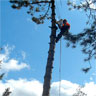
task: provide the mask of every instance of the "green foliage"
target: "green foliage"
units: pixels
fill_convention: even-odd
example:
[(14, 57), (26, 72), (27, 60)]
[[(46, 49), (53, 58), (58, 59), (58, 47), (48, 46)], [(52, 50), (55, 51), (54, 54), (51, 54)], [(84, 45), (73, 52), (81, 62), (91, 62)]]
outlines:
[(47, 0), (44, 1), (46, 2), (45, 4), (43, 0), (10, 0), (10, 3), (13, 5), (11, 7), (14, 9), (20, 10), (22, 7), (27, 7), (28, 9), (27, 13), (31, 15), (32, 17), (32, 21), (38, 24), (43, 24), (45, 19), (49, 19), (49, 17), (50, 17), (48, 13), (49, 13), (50, 5), (49, 1)]
[[(90, 26), (89, 28), (85, 28), (82, 33), (76, 34), (77, 35), (72, 35), (70, 32), (67, 37), (66, 35), (65, 38), (65, 39), (69, 41), (68, 43), (71, 43), (69, 42), (74, 43), (72, 44), (76, 46), (78, 42), (82, 47), (82, 51), (83, 53), (89, 55), (83, 60), (85, 61), (89, 61), (94, 57), (96, 60), (96, 12), (95, 14), (96, 10), (96, 7), (92, 7), (92, 4), (96, 5), (96, 0), (92, 0), (93, 1), (89, 2), (90, 0), (84, 0), (84, 1), (79, 3), (79, 4), (74, 3), (69, 0), (68, 0), (67, 4), (68, 4), (69, 7), (70, 5), (69, 10), (74, 9), (85, 11), (86, 14), (88, 18), (88, 21), (85, 23), (90, 25)], [(69, 46), (67, 43), (68, 47), (69, 47)]]
[(7, 88), (6, 90), (5, 88), (5, 91), (2, 96), (9, 96), (11, 94), (10, 89), (11, 88)]
[(86, 68), (82, 68), (82, 71), (86, 73), (92, 68), (90, 67)]

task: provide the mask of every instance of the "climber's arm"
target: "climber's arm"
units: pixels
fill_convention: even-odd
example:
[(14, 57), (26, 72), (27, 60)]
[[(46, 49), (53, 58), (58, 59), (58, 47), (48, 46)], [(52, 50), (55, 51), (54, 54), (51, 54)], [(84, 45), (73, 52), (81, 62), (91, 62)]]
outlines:
[(56, 23), (61, 30), (61, 27), (59, 23), (57, 21)]

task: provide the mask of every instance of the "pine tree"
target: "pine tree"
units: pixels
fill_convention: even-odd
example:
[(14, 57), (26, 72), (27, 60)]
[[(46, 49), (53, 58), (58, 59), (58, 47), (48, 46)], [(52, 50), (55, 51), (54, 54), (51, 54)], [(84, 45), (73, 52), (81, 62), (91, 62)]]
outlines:
[[(40, 0), (10, 0), (10, 3), (12, 3), (12, 8), (15, 9), (19, 10), (23, 7), (27, 7), (30, 9), (26, 12), (32, 16), (32, 21), (33, 21), (38, 24), (43, 24), (45, 19), (49, 19), (53, 20), (50, 22), (52, 22), (51, 29), (50, 44), (50, 48), (49, 49), (47, 62), (46, 71), (44, 78), (43, 93), (43, 95), (41, 96), (49, 96), (49, 94), (51, 79), (52, 72), (54, 57), (55, 50), (55, 46), (56, 42), (55, 44), (56, 31), (56, 27), (55, 22), (56, 24), (55, 15), (55, 0), (42, 0), (44, 1)], [(91, 27), (89, 28), (84, 29), (84, 31), (85, 32), (81, 33), (75, 35), (71, 33), (68, 34), (63, 38), (68, 41), (67, 47), (68, 46), (69, 46), (70, 41), (73, 45), (73, 48), (75, 48), (77, 43), (79, 42), (82, 47), (83, 45), (82, 52), (89, 55), (87, 56), (89, 57), (85, 58), (85, 61), (88, 61), (92, 59), (92, 57), (95, 57), (96, 59), (96, 25), (95, 27), (96, 23), (96, 15), (92, 14), (89, 14), (89, 19), (92, 18), (93, 20), (93, 22), (91, 22)], [(83, 4), (77, 5), (73, 3), (68, 0), (68, 5), (69, 5), (74, 8), (80, 10), (78, 9), (83, 9), (86, 13), (89, 9), (90, 12), (95, 10), (96, 9), (91, 9), (89, 8), (89, 4), (86, 0), (86, 4), (85, 5)], [(46, 5), (47, 7), (47, 9), (45, 13), (43, 12), (42, 11), (46, 9)], [(51, 17), (49, 11), (51, 9), (52, 12)], [(34, 11), (36, 13), (41, 13), (37, 16), (35, 13), (34, 15)], [(94, 2), (92, 3), (96, 3), (95, 0), (93, 0)], [(83, 69), (83, 70), (87, 70), (88, 68), (87, 69)], [(69, 8), (70, 10), (72, 9), (70, 8)], [(89, 23), (88, 21), (87, 23)]]
[[(53, 66), (54, 56), (55, 50), (55, 46), (56, 42), (55, 44), (56, 31), (56, 27), (55, 22), (56, 24), (55, 15), (55, 0), (49, 0), (51, 1), (47, 0), (10, 0), (10, 3), (12, 3), (12, 8), (16, 9), (20, 9), (22, 7), (29, 7), (29, 10), (26, 12), (32, 16), (32, 21), (33, 21), (38, 24), (43, 24), (45, 19), (51, 19), (52, 24), (51, 27), (50, 43), (50, 45), (48, 53), (48, 57), (47, 61), (46, 70), (44, 78), (43, 92), (42, 96), (49, 96), (50, 88), (52, 73)], [(46, 9), (45, 5), (46, 6), (48, 6), (48, 7), (45, 13), (42, 13), (42, 11)], [(34, 11), (37, 13), (40, 13), (37, 18), (36, 15), (35, 17)], [(51, 8), (51, 15), (49, 14), (48, 13)]]

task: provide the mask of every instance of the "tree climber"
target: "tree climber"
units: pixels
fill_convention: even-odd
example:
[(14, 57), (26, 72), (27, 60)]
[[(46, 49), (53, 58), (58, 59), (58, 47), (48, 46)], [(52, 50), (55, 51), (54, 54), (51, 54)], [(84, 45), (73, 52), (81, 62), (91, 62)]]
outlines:
[(56, 40), (56, 44), (62, 36), (63, 35), (64, 36), (68, 34), (70, 32), (68, 32), (70, 28), (70, 25), (65, 18), (63, 21), (62, 19), (59, 21), (55, 23), (57, 23), (59, 28), (60, 28), (61, 32), (57, 35)]

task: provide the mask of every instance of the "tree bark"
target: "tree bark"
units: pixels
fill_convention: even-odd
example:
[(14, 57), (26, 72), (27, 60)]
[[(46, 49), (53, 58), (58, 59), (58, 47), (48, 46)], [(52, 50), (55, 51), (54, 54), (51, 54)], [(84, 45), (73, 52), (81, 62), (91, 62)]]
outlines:
[(46, 70), (44, 78), (43, 91), (43, 92), (42, 96), (49, 96), (50, 92), (51, 81), (52, 75), (53, 64), (55, 51), (55, 46), (56, 42), (55, 44), (56, 31), (55, 18), (55, 0), (51, 0), (51, 4), (52, 14), (51, 15), (52, 19), (51, 23), (52, 22), (51, 32), (50, 39), (50, 45), (48, 53), (48, 57), (47, 62)]

